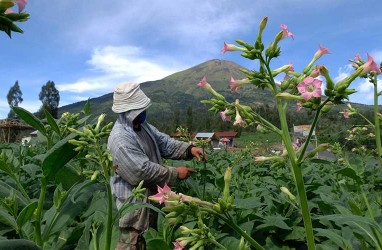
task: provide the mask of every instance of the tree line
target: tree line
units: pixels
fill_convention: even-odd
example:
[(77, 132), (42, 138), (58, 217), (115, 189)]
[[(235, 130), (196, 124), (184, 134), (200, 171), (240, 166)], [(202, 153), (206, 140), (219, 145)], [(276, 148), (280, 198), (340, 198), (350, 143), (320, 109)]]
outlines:
[[(39, 100), (43, 103), (35, 115), (39, 118), (45, 118), (45, 111), (49, 112), (54, 118), (58, 118), (58, 109), (60, 98), (59, 92), (55, 86), (54, 82), (49, 80), (45, 85), (43, 85), (39, 94)], [(7, 99), (10, 109), (7, 118), (14, 119), (18, 119), (17, 115), (13, 112), (13, 107), (17, 107), (23, 102), (22, 93), (18, 80), (10, 89), (7, 95)]]

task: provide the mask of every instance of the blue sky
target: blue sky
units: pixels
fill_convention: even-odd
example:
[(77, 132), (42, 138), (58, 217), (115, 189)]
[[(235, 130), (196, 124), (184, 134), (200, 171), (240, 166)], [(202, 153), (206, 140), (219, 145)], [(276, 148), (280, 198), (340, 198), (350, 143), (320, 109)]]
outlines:
[[(382, 60), (382, 2), (378, 0), (318, 0), (314, 1), (292, 0), (220, 0), (181, 0), (177, 1), (163, 0), (118, 1), (112, 0), (73, 1), (65, 0), (29, 0), (25, 10), (31, 14), (30, 20), (18, 25), (24, 30), (24, 34), (14, 33), (11, 40), (4, 33), (0, 33), (0, 55), (1, 88), (0, 95), (0, 118), (6, 118), (9, 111), (6, 95), (15, 82), (19, 81), (24, 101), (19, 105), (34, 113), (41, 105), (38, 96), (42, 86), (49, 80), (54, 81), (61, 95), (60, 106), (110, 93), (117, 84), (127, 81), (138, 82), (161, 79), (175, 72), (181, 71), (211, 59), (231, 60), (249, 69), (253, 69), (255, 65), (252, 61), (242, 58), (239, 53), (220, 53), (224, 42), (234, 43), (235, 39), (240, 39), (251, 43), (255, 40), (260, 20), (265, 16), (269, 18), (267, 27), (262, 38), (266, 45), (273, 40), (276, 33), (280, 31), (280, 24), (286, 24), (291, 32), (295, 35), (295, 39), (285, 39), (280, 42), (282, 55), (273, 61), (272, 69), (293, 62), (296, 71), (300, 71), (311, 59), (320, 44), (330, 50), (331, 54), (323, 56), (318, 63), (327, 65), (332, 78), (339, 80), (353, 71), (348, 60), (353, 58), (358, 52), (366, 60), (366, 53), (371, 54), (378, 65)], [(358, 92), (350, 97), (350, 101), (367, 104), (372, 104), (372, 87), (366, 80), (359, 80), (351, 84)]]

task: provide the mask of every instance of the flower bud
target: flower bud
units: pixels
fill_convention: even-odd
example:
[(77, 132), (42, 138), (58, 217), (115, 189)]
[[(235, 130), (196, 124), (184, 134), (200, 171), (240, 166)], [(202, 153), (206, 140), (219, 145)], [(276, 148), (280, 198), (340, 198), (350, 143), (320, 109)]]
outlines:
[(296, 197), (285, 187), (280, 187), (280, 190), (284, 193), (288, 195), (289, 199), (291, 199), (293, 201), (297, 200), (296, 199)]
[(224, 175), (224, 180), (225, 184), (223, 192), (223, 196), (225, 200), (226, 199), (228, 198), (230, 193), (229, 194), (230, 183), (232, 175), (232, 167), (227, 167), (227, 168)]
[(276, 97), (281, 99), (290, 101), (291, 100), (296, 100), (301, 102), (305, 102), (305, 99), (301, 96), (292, 95), (292, 94), (284, 92), (285, 93), (280, 93), (276, 95)]
[(323, 65), (321, 66), (320, 66), (319, 70), (320, 74), (324, 76), (326, 80), (326, 88), (332, 90), (334, 89), (334, 83), (329, 74), (329, 72), (327, 68)]
[(269, 17), (265, 16), (260, 23), (260, 29), (259, 33), (262, 33), (265, 28), (267, 24), (268, 18)]
[(98, 132), (101, 124), (103, 122), (106, 115), (105, 113), (102, 113), (98, 118), (97, 124), (95, 128), (95, 131)]
[(352, 82), (362, 73), (363, 69), (362, 67), (361, 67), (356, 70), (349, 76), (337, 83), (333, 89), (337, 91), (337, 93), (344, 93), (345, 90), (350, 84)]
[(321, 111), (322, 113), (326, 113), (330, 111), (334, 104), (330, 102), (326, 104), (322, 107)]

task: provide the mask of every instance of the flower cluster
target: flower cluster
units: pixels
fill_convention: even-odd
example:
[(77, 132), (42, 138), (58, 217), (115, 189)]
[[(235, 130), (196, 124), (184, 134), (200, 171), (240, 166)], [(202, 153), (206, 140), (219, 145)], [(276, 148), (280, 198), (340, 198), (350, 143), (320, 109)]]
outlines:
[[(353, 61), (353, 65), (356, 69), (353, 73), (344, 79), (335, 83), (332, 79), (327, 68), (323, 65), (317, 65), (316, 62), (323, 56), (330, 53), (329, 49), (320, 45), (307, 65), (303, 68), (302, 73), (295, 72), (292, 62), (273, 70), (269, 70), (264, 66), (270, 63), (271, 59), (278, 56), (281, 51), (277, 44), (282, 40), (289, 37), (294, 39), (294, 34), (289, 31), (287, 25), (281, 24), (281, 30), (276, 36), (274, 40), (264, 52), (264, 45), (261, 40), (263, 32), (266, 26), (268, 18), (266, 16), (261, 22), (258, 36), (254, 45), (252, 45), (240, 40), (236, 40), (238, 45), (230, 44), (225, 42), (221, 53), (240, 51), (242, 56), (253, 60), (258, 59), (260, 62), (260, 69), (250, 71), (243, 69), (240, 70), (248, 76), (243, 79), (235, 79), (231, 77), (229, 84), (231, 91), (235, 92), (244, 86), (249, 85), (254, 85), (260, 88), (268, 88), (272, 90), (277, 98), (286, 101), (297, 101), (297, 109), (307, 108), (313, 110), (318, 110), (324, 113), (329, 111), (335, 104), (340, 104), (352, 94), (356, 92), (354, 89), (349, 89), (350, 83), (356, 78), (372, 72), (377, 74), (381, 74), (381, 70), (374, 61), (374, 60), (368, 53), (368, 62), (363, 61), (358, 54)], [(229, 103), (208, 84), (205, 76), (198, 84), (213, 94), (217, 98), (201, 102), (212, 105), (211, 111), (216, 113), (220, 112), (221, 120), (230, 122), (234, 118), (234, 126), (244, 126), (259, 125), (258, 116), (251, 110), (247, 110), (244, 114), (236, 99), (235, 104)], [(284, 79), (281, 83), (279, 91), (273, 78), (281, 73), (285, 73)], [(326, 88), (323, 89), (324, 84), (321, 78), (325, 79)], [(343, 116), (349, 116), (346, 111)]]

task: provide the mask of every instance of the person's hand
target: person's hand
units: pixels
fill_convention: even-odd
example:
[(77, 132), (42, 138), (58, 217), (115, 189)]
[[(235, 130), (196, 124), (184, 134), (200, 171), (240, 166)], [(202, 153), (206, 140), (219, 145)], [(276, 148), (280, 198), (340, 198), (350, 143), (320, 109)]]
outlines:
[(204, 151), (203, 153), (203, 149), (199, 147), (192, 147), (191, 150), (191, 154), (195, 157), (196, 157), (198, 161), (200, 161), (202, 157), (204, 161), (207, 161), (208, 160), (207, 155)]
[(182, 166), (178, 167), (177, 166), (178, 178), (178, 179), (183, 180), (183, 179), (187, 179), (190, 175), (191, 173), (195, 173), (198, 172), (194, 169)]

